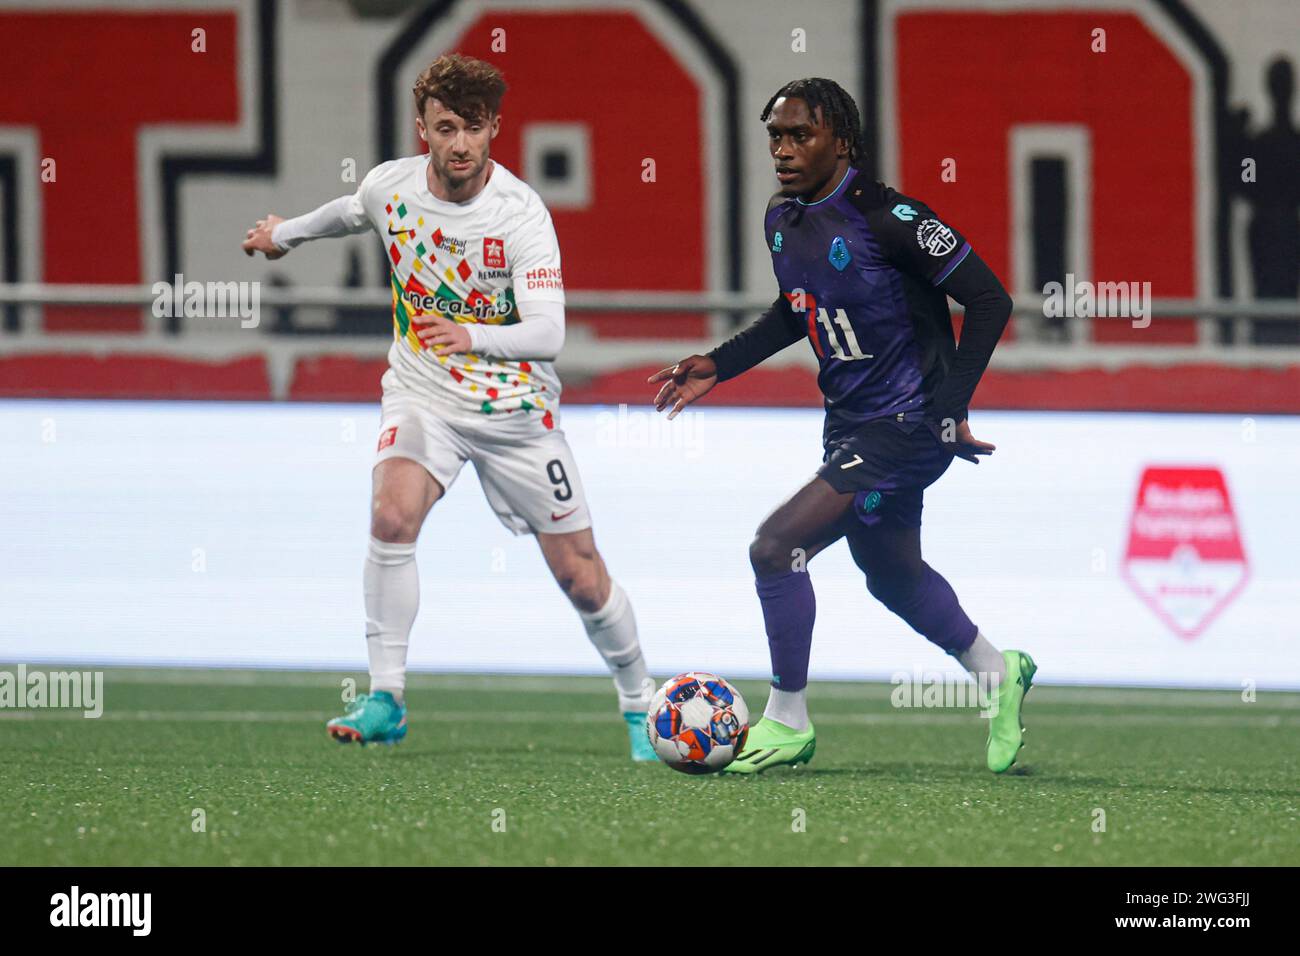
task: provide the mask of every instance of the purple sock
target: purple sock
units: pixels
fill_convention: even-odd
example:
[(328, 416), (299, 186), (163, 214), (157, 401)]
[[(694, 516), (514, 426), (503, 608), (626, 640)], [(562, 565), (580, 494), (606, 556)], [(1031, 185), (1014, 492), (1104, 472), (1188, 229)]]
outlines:
[(814, 592), (809, 573), (790, 571), (774, 576), (756, 578), (756, 588), (762, 607), (772, 666), (772, 686), (784, 691), (799, 691), (806, 687), (809, 660), (816, 605)]
[(950, 654), (958, 654), (970, 647), (977, 635), (977, 628), (961, 607), (953, 590), (947, 581), (927, 564), (919, 581), (882, 577), (869, 581), (869, 589), (873, 595), (924, 637)]

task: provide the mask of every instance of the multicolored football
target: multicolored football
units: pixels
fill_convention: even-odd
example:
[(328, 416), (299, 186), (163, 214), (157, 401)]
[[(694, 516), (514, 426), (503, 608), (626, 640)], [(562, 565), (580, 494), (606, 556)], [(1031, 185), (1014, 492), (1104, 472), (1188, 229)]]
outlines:
[(663, 762), (674, 769), (689, 774), (705, 774), (719, 771), (729, 764), (742, 749), (748, 732), (749, 719), (748, 708), (741, 694), (725, 680), (711, 673), (692, 671), (673, 677), (660, 688), (650, 703), (647, 718), (647, 734), (656, 753)]

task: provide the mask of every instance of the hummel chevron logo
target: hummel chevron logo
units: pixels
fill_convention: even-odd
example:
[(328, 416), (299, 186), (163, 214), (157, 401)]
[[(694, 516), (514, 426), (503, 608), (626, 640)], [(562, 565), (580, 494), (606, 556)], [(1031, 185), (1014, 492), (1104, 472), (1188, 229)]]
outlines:
[(840, 465), (840, 470), (846, 470), (861, 464), (863, 460), (859, 455), (855, 454), (853, 461)]

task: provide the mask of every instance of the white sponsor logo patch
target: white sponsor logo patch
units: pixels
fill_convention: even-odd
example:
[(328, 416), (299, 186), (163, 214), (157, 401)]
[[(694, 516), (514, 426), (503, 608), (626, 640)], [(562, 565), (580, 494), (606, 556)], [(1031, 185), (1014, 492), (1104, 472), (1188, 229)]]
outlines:
[(957, 242), (956, 237), (952, 230), (937, 219), (926, 219), (918, 226), (916, 234), (919, 246), (931, 255), (936, 257), (945, 255), (951, 252), (956, 248)]

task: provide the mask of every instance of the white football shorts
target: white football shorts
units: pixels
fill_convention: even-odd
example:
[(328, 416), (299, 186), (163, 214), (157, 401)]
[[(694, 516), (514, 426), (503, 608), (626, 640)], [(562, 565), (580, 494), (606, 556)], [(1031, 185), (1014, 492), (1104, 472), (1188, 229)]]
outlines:
[(560, 427), (546, 429), (538, 414), (517, 412), (497, 421), (485, 416), (482, 424), (447, 414), (427, 397), (403, 388), (385, 387), (375, 464), (391, 458), (407, 458), (423, 466), (447, 492), (467, 460), (473, 463), (489, 505), (506, 528), (516, 535), (535, 533), (568, 533), (591, 527), (591, 519), (575, 460)]

